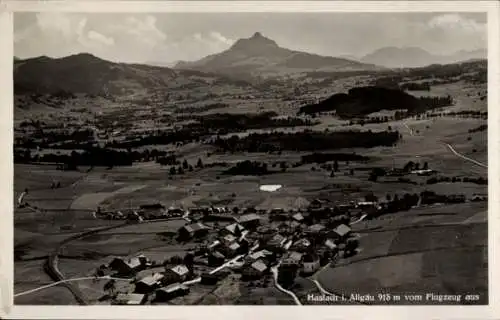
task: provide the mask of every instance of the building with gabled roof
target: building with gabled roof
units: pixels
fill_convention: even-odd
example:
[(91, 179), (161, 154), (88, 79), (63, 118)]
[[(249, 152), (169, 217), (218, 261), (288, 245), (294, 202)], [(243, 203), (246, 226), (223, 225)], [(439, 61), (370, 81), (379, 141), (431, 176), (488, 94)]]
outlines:
[(261, 260), (256, 260), (258, 261), (255, 261), (244, 269), (243, 268), (242, 277), (245, 280), (257, 279), (262, 277), (268, 269), (268, 267), (265, 262)]
[(229, 225), (228, 225), (221, 230), (224, 233), (228, 233), (237, 236), (241, 234), (245, 229), (243, 226), (238, 223), (233, 223)]
[(168, 286), (156, 290), (155, 295), (155, 300), (158, 301), (168, 301), (177, 297), (182, 296), (188, 294), (190, 290), (189, 287), (180, 283), (175, 283)]
[(351, 231), (351, 228), (344, 224), (341, 224), (334, 229), (332, 234), (338, 239), (344, 239), (348, 236)]
[(186, 225), (180, 228), (179, 231), (179, 237), (182, 239), (186, 239), (197, 238), (202, 237), (207, 235), (209, 230), (209, 227), (199, 222), (191, 224), (187, 225)]
[(160, 286), (162, 281), (164, 277), (164, 275), (160, 273), (154, 273), (153, 275), (147, 276), (136, 282), (135, 287), (135, 293), (147, 294), (153, 291), (155, 288)]
[(243, 215), (236, 219), (237, 223), (248, 229), (249, 228), (255, 228), (259, 226), (261, 218), (258, 214), (252, 213), (249, 214), (247, 214)]
[(171, 268), (167, 269), (165, 273), (165, 277), (167, 278), (169, 283), (178, 282), (182, 282), (186, 280), (189, 275), (190, 271), (189, 270), (185, 265), (181, 264)]

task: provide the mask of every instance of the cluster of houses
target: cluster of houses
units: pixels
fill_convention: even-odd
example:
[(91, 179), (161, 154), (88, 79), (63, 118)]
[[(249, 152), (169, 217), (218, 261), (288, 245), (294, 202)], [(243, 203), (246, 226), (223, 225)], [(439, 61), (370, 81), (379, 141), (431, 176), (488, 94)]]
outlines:
[[(328, 208), (319, 200), (311, 203), (307, 212), (288, 211), (277, 208), (265, 212), (269, 215), (261, 215), (258, 210), (248, 209), (238, 216), (231, 214), (231, 221), (219, 227), (215, 224), (210, 225), (195, 219), (178, 229), (178, 240), (200, 243), (194, 252), (192, 261), (189, 265), (186, 261), (175, 265), (165, 264), (161, 272), (154, 272), (140, 279), (135, 279), (133, 292), (116, 294), (112, 302), (116, 304), (143, 304), (147, 301), (156, 302), (166, 302), (174, 298), (188, 294), (193, 283), (215, 285), (231, 272), (241, 273), (241, 281), (250, 281), (262, 279), (270, 275), (272, 270), (278, 270), (278, 281), (285, 285), (292, 283), (297, 274), (311, 275), (339, 256), (347, 256), (354, 252), (358, 244), (357, 238), (353, 235), (349, 226), (350, 220), (344, 213), (356, 209), (358, 213), (377, 209), (377, 203), (363, 202), (336, 207), (337, 209)], [(114, 258), (108, 265), (108, 269), (113, 270), (117, 276), (133, 278), (140, 272), (157, 266), (141, 254), (131, 259)], [(202, 265), (213, 272), (202, 272), (199, 276), (194, 270), (194, 265)], [(191, 214), (206, 217), (205, 211), (193, 210)], [(219, 211), (219, 215), (225, 214)]]
[[(193, 269), (183, 264), (179, 264), (174, 266), (168, 267), (162, 272), (154, 272), (134, 282), (134, 292), (120, 293), (115, 296), (113, 300), (113, 304), (144, 304), (152, 293), (155, 293), (154, 301), (167, 301), (173, 298), (187, 294), (190, 288), (182, 283), (193, 277)], [(107, 266), (110, 270), (114, 271), (116, 276), (127, 277), (132, 277), (136, 275), (141, 271), (145, 270), (153, 266), (150, 260), (141, 255), (127, 260), (120, 258), (114, 258)]]

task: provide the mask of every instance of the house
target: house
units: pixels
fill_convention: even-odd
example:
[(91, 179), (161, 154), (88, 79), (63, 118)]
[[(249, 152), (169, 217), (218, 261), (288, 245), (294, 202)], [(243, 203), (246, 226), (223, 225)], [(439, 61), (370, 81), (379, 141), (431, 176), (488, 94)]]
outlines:
[(264, 248), (272, 252), (281, 251), (282, 247), (285, 243), (287, 239), (283, 236), (279, 234), (275, 234), (265, 245)]
[(261, 260), (257, 260), (243, 270), (242, 275), (242, 279), (245, 280), (249, 280), (258, 279), (262, 277), (268, 269), (267, 265)]
[(208, 265), (213, 267), (217, 267), (223, 264), (225, 260), (225, 256), (221, 253), (217, 251), (213, 251), (215, 252), (210, 253), (208, 257)]
[(144, 261), (137, 257), (136, 257), (126, 261), (121, 258), (115, 258), (108, 264), (109, 268), (116, 272), (120, 275), (130, 275), (135, 273), (145, 268), (145, 264)]
[(205, 225), (199, 222), (191, 224), (183, 226), (179, 230), (179, 238), (185, 240), (193, 238), (200, 238), (206, 236), (208, 233), (209, 228)]
[(182, 282), (186, 280), (189, 274), (190, 273), (188, 268), (184, 265), (178, 265), (174, 267), (166, 270), (165, 275), (166, 279), (167, 277), (170, 283), (175, 282)]
[(315, 224), (310, 226), (306, 229), (306, 233), (311, 236), (316, 237), (316, 238), (321, 236), (326, 229), (326, 228), (324, 225), (320, 224)]
[(145, 303), (147, 298), (148, 297), (144, 294), (132, 293), (126, 293), (128, 294), (123, 293), (119, 293), (113, 301), (112, 304), (121, 305), (141, 305)]
[(164, 276), (163, 274), (159, 273), (155, 273), (142, 279), (135, 283), (135, 293), (148, 294), (161, 285), (161, 281), (163, 280)]
[(236, 242), (234, 242), (230, 244), (225, 246), (221, 249), (226, 257), (228, 257), (228, 258), (236, 256), (238, 253), (240, 248), (240, 244)]
[(221, 235), (230, 234), (235, 236), (239, 236), (245, 229), (243, 226), (237, 223), (233, 223), (229, 225), (228, 225), (221, 230)]
[(188, 294), (190, 289), (186, 286), (180, 283), (175, 283), (165, 287), (161, 288), (155, 291), (156, 295), (155, 300), (158, 301), (168, 301), (174, 298)]
[(311, 274), (319, 270), (320, 266), (320, 261), (319, 257), (315, 254), (307, 254), (303, 256), (302, 263), (302, 272), (305, 274)]
[(283, 261), (282, 264), (287, 265), (299, 265), (302, 261), (304, 254), (295, 251), (291, 251), (288, 255)]
[(351, 231), (351, 228), (344, 224), (342, 224), (338, 226), (329, 234), (332, 236), (338, 241), (344, 241), (349, 235)]
[(250, 262), (253, 262), (259, 260), (267, 261), (271, 260), (271, 256), (275, 255), (272, 252), (265, 249), (262, 250), (258, 251), (251, 254), (246, 257), (246, 260)]
[(237, 241), (238, 239), (238, 238), (231, 234), (228, 234), (222, 238), (222, 242), (226, 245), (229, 245)]
[(293, 220), (298, 222), (300, 223), (304, 221), (304, 216), (300, 213), (295, 213), (297, 214), (293, 214), (292, 217)]
[(296, 242), (292, 244), (291, 249), (300, 252), (304, 252), (310, 249), (311, 243), (308, 239), (304, 238), (297, 240)]
[(244, 227), (248, 229), (252, 229), (256, 228), (260, 225), (260, 221), (261, 217), (254, 213), (250, 213), (252, 214), (247, 214), (240, 216), (237, 220), (238, 223)]

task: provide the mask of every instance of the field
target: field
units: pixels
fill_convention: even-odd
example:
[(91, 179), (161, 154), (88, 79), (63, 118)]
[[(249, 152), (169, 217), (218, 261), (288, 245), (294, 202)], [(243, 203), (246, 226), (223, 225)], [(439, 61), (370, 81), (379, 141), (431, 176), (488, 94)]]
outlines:
[[(174, 206), (186, 209), (198, 206), (254, 207), (265, 210), (276, 208), (297, 209), (303, 200), (327, 199), (332, 205), (361, 200), (369, 193), (382, 200), (395, 195), (418, 194), (425, 190), (444, 195), (463, 194), (468, 200), (477, 194), (487, 194), (487, 185), (461, 181), (427, 184), (428, 176), (408, 175), (404, 182), (384, 176), (375, 181), (369, 179), (372, 168), (401, 168), (410, 161), (427, 164), (440, 175), (460, 178), (477, 177), (487, 178), (487, 131), (468, 132), (488, 122), (484, 119), (448, 116), (432, 117), (413, 117), (376, 124), (352, 125), (331, 115), (316, 116), (319, 123), (307, 128), (312, 131), (369, 130), (376, 132), (390, 129), (401, 134), (400, 140), (392, 146), (334, 150), (340, 153), (354, 153), (368, 157), (368, 161), (339, 161), (339, 170), (333, 175), (318, 164), (295, 165), (307, 152), (221, 152), (203, 141), (189, 141), (184, 143), (141, 147), (134, 150), (154, 149), (175, 153), (178, 158), (194, 166), (200, 158), (204, 165), (175, 175), (170, 173), (171, 166), (157, 164), (153, 158), (127, 166), (79, 166), (78, 171), (58, 170), (55, 164), (14, 164), (14, 200), (27, 189), (24, 199), (28, 206), (14, 208), (15, 268), (15, 292), (19, 293), (53, 282), (43, 268), (49, 254), (58, 253), (58, 268), (65, 278), (92, 276), (98, 267), (109, 262), (114, 256), (131, 257), (141, 253), (158, 263), (193, 250), (199, 243), (177, 243), (161, 234), (174, 233), (187, 223), (183, 218), (124, 225), (124, 221), (97, 219), (91, 214), (99, 207), (105, 210), (122, 210), (160, 202), (167, 207)], [(415, 207), (407, 211), (392, 213), (358, 223), (352, 229), (360, 235), (360, 250), (354, 257), (343, 259), (334, 267), (323, 268), (316, 276), (326, 290), (346, 293), (378, 293), (388, 291), (394, 294), (435, 292), (441, 294), (467, 292), (479, 294), (481, 303), (487, 302), (487, 202), (467, 202), (458, 204), (439, 204)], [(170, 304), (268, 304), (287, 305), (295, 303), (290, 296), (278, 290), (271, 281), (262, 287), (249, 287), (232, 274), (215, 286), (196, 286), (192, 294), (171, 300)], [(342, 91), (366, 80), (360, 76), (334, 81), (331, 88), (318, 88), (308, 84), (307, 79), (298, 79), (298, 85), (304, 84), (307, 92), (288, 103), (269, 92), (253, 99), (239, 99), (240, 92), (229, 93), (220, 100), (228, 106), (186, 114), (213, 114), (218, 112), (245, 113), (260, 111), (273, 111), (286, 116), (294, 116), (305, 99), (322, 99), (336, 91)], [(487, 110), (486, 101), (478, 98), (484, 91), (485, 85), (460, 82), (434, 86), (428, 95), (453, 96), (455, 104), (444, 109), (448, 112)], [(16, 297), (15, 304), (77, 304), (67, 288), (57, 286)], [(265, 162), (275, 173), (257, 176), (223, 174), (228, 168), (243, 160)], [(102, 280), (84, 280), (76, 284), (92, 304), (106, 304), (98, 300), (104, 293)], [(298, 278), (295, 290), (302, 303), (307, 305), (307, 293), (320, 293), (310, 278)], [(241, 137), (258, 132), (301, 132), (305, 127), (241, 130), (237, 135)], [(266, 184), (283, 186), (276, 192), (261, 191), (259, 187)], [(82, 237), (77, 236), (103, 226), (110, 229)], [(26, 110), (15, 117), (43, 116)], [(124, 114), (134, 115), (133, 108), (124, 107)], [(102, 111), (112, 115), (117, 104)], [(139, 121), (136, 130), (146, 130), (147, 126)], [(59, 188), (50, 188), (53, 182), (61, 183)], [(131, 286), (127, 283), (121, 283), (125, 291)], [(280, 170), (280, 162), (286, 163), (286, 169)], [(228, 137), (234, 134), (230, 132), (219, 136)], [(149, 117), (150, 108), (142, 111)]]

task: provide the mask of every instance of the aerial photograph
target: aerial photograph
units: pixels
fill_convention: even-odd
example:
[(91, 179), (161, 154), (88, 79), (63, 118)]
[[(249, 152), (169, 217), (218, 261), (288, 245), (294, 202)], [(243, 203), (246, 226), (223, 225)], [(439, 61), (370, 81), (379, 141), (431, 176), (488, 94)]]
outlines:
[(14, 17), (14, 142), (14, 233), (14, 305), (488, 305), (488, 72), (487, 13), (426, 12), (194, 13), (15, 12)]

